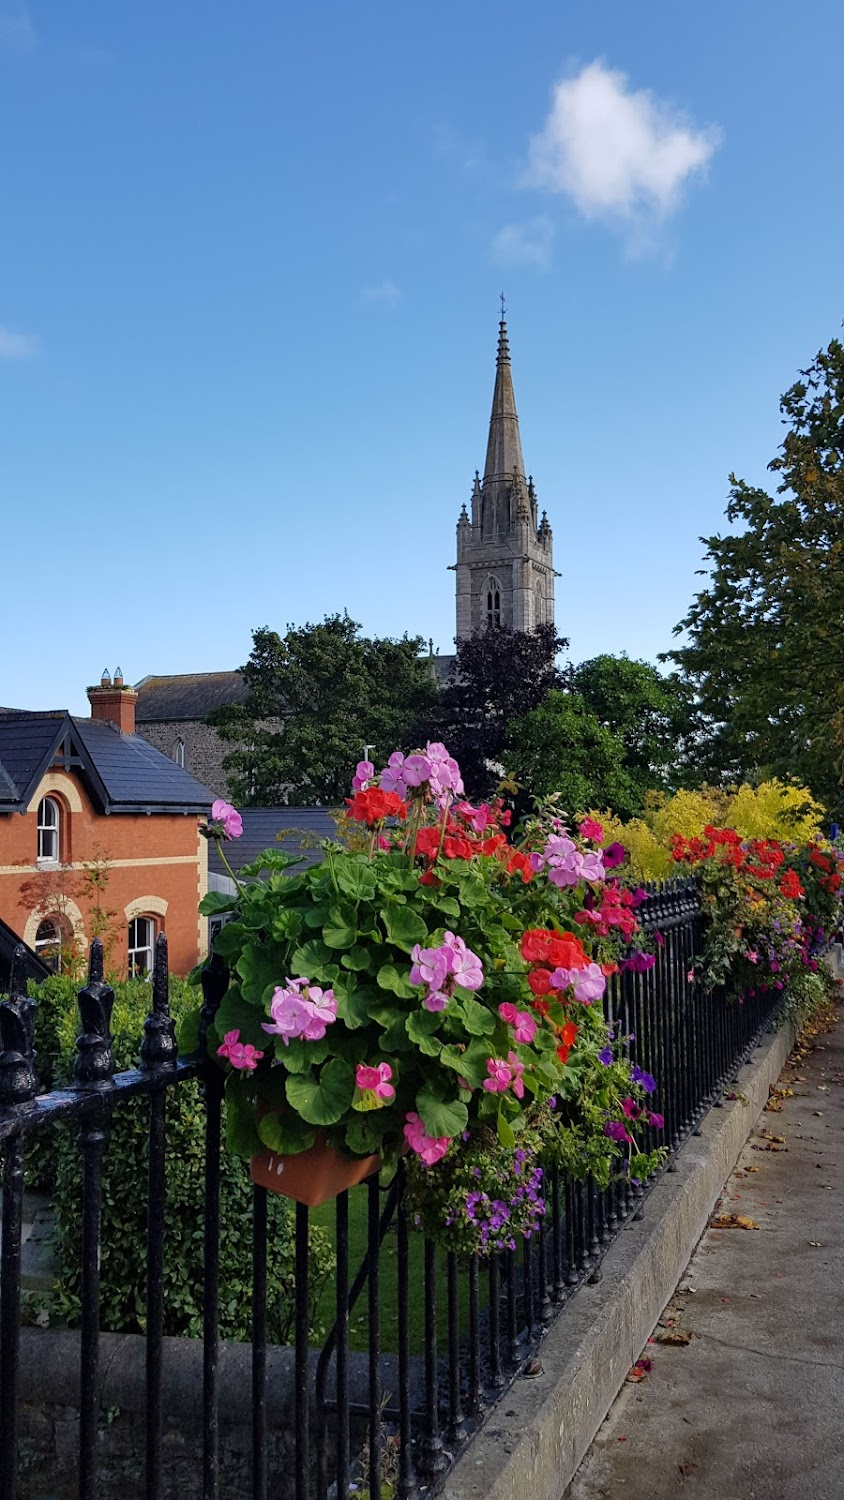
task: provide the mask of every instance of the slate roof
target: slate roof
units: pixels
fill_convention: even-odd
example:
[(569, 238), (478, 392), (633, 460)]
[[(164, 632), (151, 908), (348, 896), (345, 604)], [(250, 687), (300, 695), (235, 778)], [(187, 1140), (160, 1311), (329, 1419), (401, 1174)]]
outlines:
[[(230, 840), (225, 843), (225, 855), (232, 869), (237, 871), (251, 862), (267, 848), (278, 848), (289, 854), (302, 857), (301, 868), (320, 862), (323, 856), (318, 844), (318, 840), (336, 837), (335, 815), (327, 808), (286, 806), (280, 807), (242, 809), (243, 835), (238, 840)], [(209, 870), (219, 874), (227, 873), (219, 856), (216, 844), (212, 839), (209, 843)], [(302, 847), (303, 833), (315, 842), (313, 847)], [(283, 829), (292, 831), (279, 842), (276, 836)]]
[(8, 993), (10, 979), (12, 958), (19, 944), (25, 948), (24, 969), (24, 979), (39, 982), (49, 977), (51, 971), (36, 954), (33, 950), (24, 944), (20, 936), (0, 918), (0, 994)]
[(166, 676), (147, 676), (135, 685), (138, 696), (136, 708), (136, 722), (145, 722), (187, 720), (204, 720), (213, 709), (224, 705), (244, 702), (248, 690), (239, 670)]
[(48, 714), (3, 711), (0, 715), (0, 811), (24, 811), (44, 773), (56, 762), (57, 754), (66, 743), (69, 754), (69, 768), (79, 773), (98, 809), (104, 813), (134, 812), (179, 812), (196, 815), (208, 811), (214, 794), (140, 736), (122, 734), (111, 722), (72, 718), (68, 713)]

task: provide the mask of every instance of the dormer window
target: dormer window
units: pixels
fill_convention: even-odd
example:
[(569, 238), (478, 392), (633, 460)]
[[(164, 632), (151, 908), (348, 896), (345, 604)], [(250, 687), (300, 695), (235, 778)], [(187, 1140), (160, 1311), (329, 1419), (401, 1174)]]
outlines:
[(58, 864), (60, 859), (60, 805), (53, 797), (46, 797), (39, 803), (37, 826), (37, 860), (39, 864)]
[(501, 585), (497, 578), (491, 577), (487, 581), (484, 588), (486, 623), (487, 627), (501, 627)]

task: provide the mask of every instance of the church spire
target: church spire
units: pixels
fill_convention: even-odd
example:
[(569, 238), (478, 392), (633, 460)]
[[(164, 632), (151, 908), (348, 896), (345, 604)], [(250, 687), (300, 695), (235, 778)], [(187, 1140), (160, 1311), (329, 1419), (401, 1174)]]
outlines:
[(484, 484), (491, 480), (510, 480), (514, 472), (523, 478), (525, 473), (512, 378), (507, 328), (502, 309), (499, 332), (496, 375), (484, 474)]
[(495, 384), (483, 480), (476, 472), (471, 501), (471, 519), (464, 507), (457, 525), (456, 571), (457, 641), (466, 640), (477, 631), (500, 625), (519, 632), (554, 620), (554, 581), (551, 530), (543, 511), (542, 523), (537, 525), (537, 497), (532, 478), (526, 477), (513, 387), (505, 310), (502, 299)]

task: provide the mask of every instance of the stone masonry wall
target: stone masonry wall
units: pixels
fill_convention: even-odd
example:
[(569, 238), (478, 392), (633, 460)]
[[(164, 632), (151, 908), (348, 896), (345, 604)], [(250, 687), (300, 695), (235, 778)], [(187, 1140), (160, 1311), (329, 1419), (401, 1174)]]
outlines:
[(201, 720), (175, 720), (169, 721), (137, 722), (136, 732), (169, 758), (175, 761), (177, 743), (181, 738), (185, 747), (184, 769), (220, 798), (227, 796), (227, 780), (222, 760), (231, 748), (223, 742), (214, 728)]

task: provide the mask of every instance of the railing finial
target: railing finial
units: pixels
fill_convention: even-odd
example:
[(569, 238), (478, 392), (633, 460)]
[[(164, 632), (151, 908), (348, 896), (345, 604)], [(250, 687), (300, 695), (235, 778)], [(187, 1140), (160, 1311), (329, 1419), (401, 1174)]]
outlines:
[(35, 1096), (36, 1088), (34, 1038), (36, 1003), (26, 995), (26, 948), (17, 944), (12, 957), (8, 999), (0, 1001), (0, 1109), (27, 1102)]
[(114, 1001), (114, 991), (104, 980), (103, 949), (101, 941), (96, 937), (90, 947), (88, 984), (78, 992), (78, 1005), (83, 1029), (76, 1043), (77, 1056), (74, 1061), (73, 1074), (80, 1087), (104, 1089), (110, 1087), (114, 1066), (111, 1044), (110, 1022)]
[(152, 988), (152, 1010), (144, 1021), (144, 1035), (141, 1048), (141, 1067), (143, 1071), (174, 1066), (178, 1050), (174, 1025), (169, 1008), (169, 975), (167, 938), (162, 932), (156, 939), (154, 957)]

